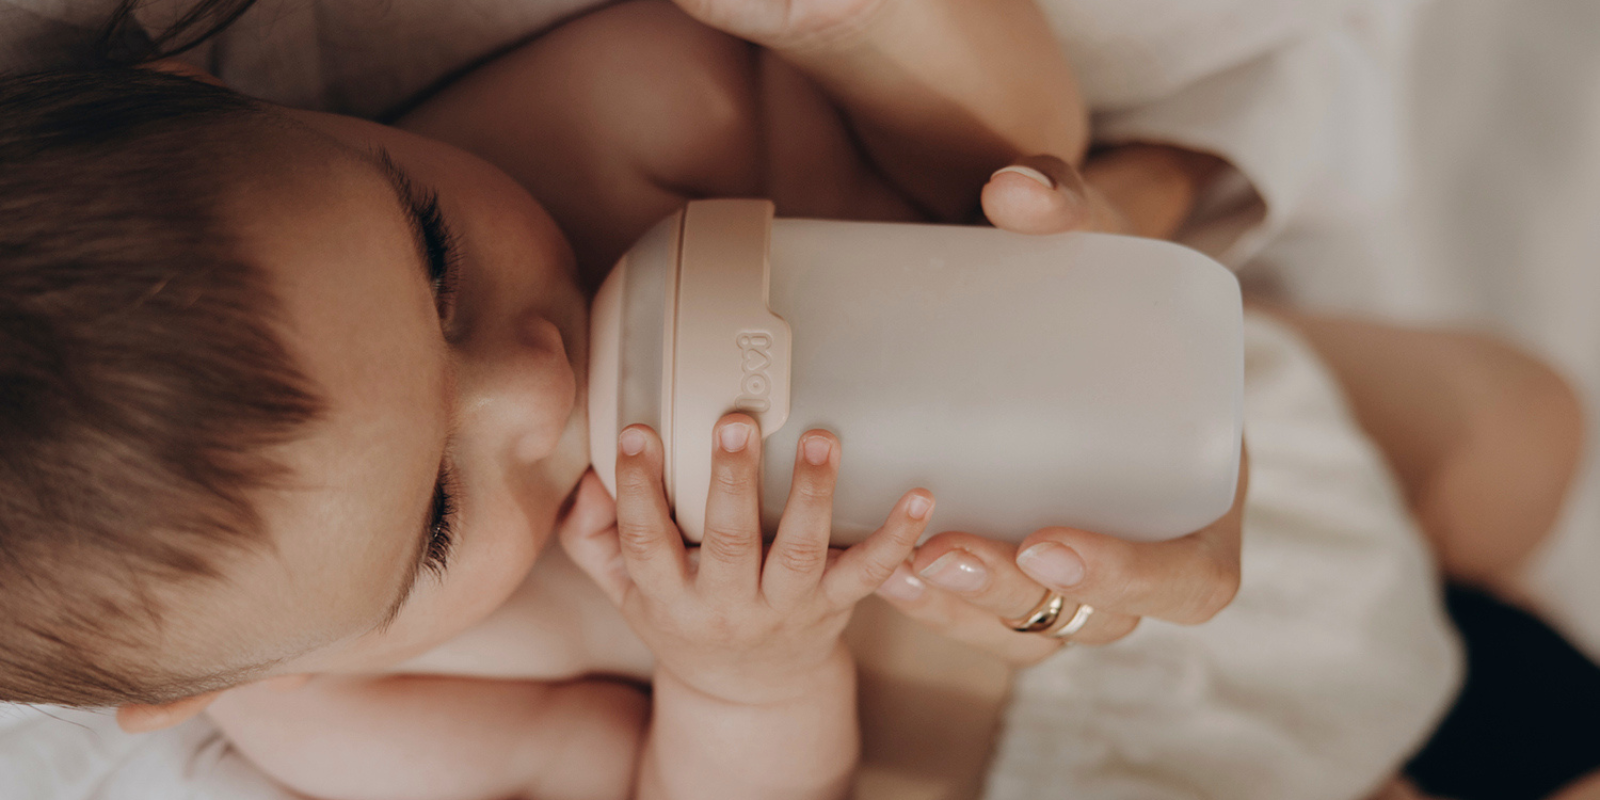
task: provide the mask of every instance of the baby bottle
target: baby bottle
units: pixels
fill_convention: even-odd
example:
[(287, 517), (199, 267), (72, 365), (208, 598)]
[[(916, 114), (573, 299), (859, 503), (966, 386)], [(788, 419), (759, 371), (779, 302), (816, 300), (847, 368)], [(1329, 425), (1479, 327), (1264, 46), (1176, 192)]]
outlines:
[(767, 534), (774, 532), (790, 482), (799, 433), (819, 427), (836, 433), (843, 447), (833, 512), (833, 543), (850, 545), (878, 528), (903, 492), (921, 485), (937, 496), (934, 526), (1017, 541), (1039, 527), (1059, 524), (1144, 541), (1173, 538), (1211, 524), (1232, 506), (1240, 459), (1243, 367), (1241, 295), (1232, 273), (1200, 253), (1162, 241), (1092, 233), (1033, 236), (977, 227), (775, 219), (770, 201), (737, 199), (697, 201), (655, 226), (619, 262), (596, 297), (593, 314), (589, 410), (594, 467), (613, 494), (617, 433), (631, 423), (649, 423), (665, 444), (665, 485), (680, 528), (694, 542), (703, 532), (715, 420), (741, 410), (758, 421), (762, 438), (762, 515)]

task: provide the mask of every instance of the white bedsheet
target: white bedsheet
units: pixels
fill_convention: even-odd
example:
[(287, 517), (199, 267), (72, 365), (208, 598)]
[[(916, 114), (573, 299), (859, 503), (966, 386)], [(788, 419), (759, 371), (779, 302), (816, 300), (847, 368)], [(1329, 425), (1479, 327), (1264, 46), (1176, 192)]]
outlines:
[(7, 800), (292, 800), (295, 796), (270, 781), (232, 751), (210, 723), (201, 718), (166, 731), (138, 736), (121, 733), (110, 712), (51, 708), (39, 709), (0, 704), (0, 798)]

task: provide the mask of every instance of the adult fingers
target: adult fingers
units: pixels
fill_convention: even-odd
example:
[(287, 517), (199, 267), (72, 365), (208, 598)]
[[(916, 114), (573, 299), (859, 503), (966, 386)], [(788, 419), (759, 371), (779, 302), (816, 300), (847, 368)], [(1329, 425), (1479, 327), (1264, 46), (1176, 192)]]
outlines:
[(1035, 634), (1022, 634), (998, 624), (996, 615), (971, 604), (963, 598), (930, 585), (914, 574), (908, 564), (901, 564), (889, 579), (879, 587), (876, 594), (908, 617), (944, 636), (982, 650), (1016, 666), (1026, 666), (1039, 662), (1061, 647), (1061, 641)]
[(827, 566), (831, 525), (832, 505), (839, 460), (839, 446), (836, 438), (829, 432), (817, 430), (803, 434), (798, 445), (791, 487), (775, 538), (768, 553), (761, 578), (763, 592), (775, 607), (784, 608), (811, 593)]
[[(1025, 618), (1046, 597), (1046, 588), (1018, 568), (1015, 559), (1016, 547), (960, 531), (937, 535), (921, 546), (911, 562), (911, 569), (925, 581), (962, 599), (988, 616), (995, 628), (1014, 635), (1041, 636), (1036, 633), (1023, 634), (1008, 627), (1004, 620)], [(1084, 626), (1070, 637), (1073, 642), (1085, 644), (1104, 644), (1127, 635), (1138, 625), (1138, 618), (1113, 609), (1095, 606)], [(1065, 624), (1074, 613), (1081, 598), (1063, 593), (1068, 599), (1057, 624)]]
[(758, 588), (763, 544), (760, 527), (759, 494), (759, 465), (761, 442), (757, 425), (751, 416), (736, 413), (724, 416), (713, 429), (713, 448), (710, 489), (707, 501), (704, 531), (699, 554), (697, 585), (703, 590), (721, 595), (752, 596)]
[(596, 583), (613, 603), (620, 605), (631, 582), (622, 555), (616, 526), (615, 504), (599, 479), (592, 471), (585, 474), (575, 491), (571, 507), (559, 524), (557, 536), (569, 558)]
[(981, 201), (985, 215), (995, 227), (1015, 232), (1033, 234), (1051, 234), (1073, 230), (1124, 231), (1126, 224), (1117, 211), (1098, 190), (1088, 184), (1077, 170), (1061, 159), (1051, 156), (1028, 156), (996, 172), (982, 190)]
[(1121, 232), (1133, 235), (1165, 239), (1175, 234), (1191, 214), (1202, 189), (1226, 163), (1211, 155), (1158, 144), (1134, 143), (1110, 148), (1099, 152), (1084, 164), (1081, 175), (1094, 192), (1105, 198), (1107, 205), (1117, 210), (1127, 225)]
[(666, 596), (683, 588), (686, 580), (684, 549), (680, 532), (672, 520), (662, 484), (663, 449), (659, 438), (647, 425), (633, 425), (620, 432), (616, 474), (617, 497), (616, 510), (619, 549), (628, 574), (636, 585), (652, 596)]
[(862, 541), (852, 546), (837, 557), (823, 578), (822, 591), (838, 607), (850, 606), (873, 592), (894, 574), (897, 567), (904, 563), (927, 526), (935, 500), (926, 489), (914, 489), (902, 497), (891, 512), (885, 524)]
[(1239, 587), (1243, 505), (1248, 488), (1248, 454), (1243, 455), (1234, 505), (1221, 519), (1204, 529), (1172, 541), (1148, 543), (1128, 542), (1109, 536), (1065, 528), (1046, 528), (1029, 535), (1020, 545), (1016, 560), (1019, 567), (1036, 581), (1075, 600), (1089, 603), (1096, 608), (1190, 624), (1207, 621), (1232, 601)]

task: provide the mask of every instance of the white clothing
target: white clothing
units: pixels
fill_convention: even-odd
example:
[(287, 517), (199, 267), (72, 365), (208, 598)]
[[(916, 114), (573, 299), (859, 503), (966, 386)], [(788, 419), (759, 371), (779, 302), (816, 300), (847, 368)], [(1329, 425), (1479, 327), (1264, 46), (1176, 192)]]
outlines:
[(127, 735), (118, 728), (112, 713), (76, 709), (32, 708), (0, 704), (0, 795), (9, 800), (297, 800), (243, 759), (208, 721), (200, 718), (158, 733)]
[(1569, 496), (1562, 519), (1523, 577), (1523, 587), (1545, 617), (1592, 659), (1600, 662), (1600, 269), (1600, 5), (1590, 0), (1454, 0), (1427, 7), (1415, 47), (1416, 77), (1406, 96), (1413, 111), (1405, 144), (1415, 171), (1414, 192), (1406, 198), (1410, 225), (1419, 237), (1416, 258), (1393, 262), (1390, 284), (1406, 291), (1385, 291), (1376, 286), (1301, 279), (1336, 270), (1332, 262), (1306, 258), (1286, 283), (1298, 303), (1383, 315), (1404, 321), (1443, 322), (1491, 330), (1521, 344), (1556, 365), (1580, 392), (1587, 412), (1587, 457)]

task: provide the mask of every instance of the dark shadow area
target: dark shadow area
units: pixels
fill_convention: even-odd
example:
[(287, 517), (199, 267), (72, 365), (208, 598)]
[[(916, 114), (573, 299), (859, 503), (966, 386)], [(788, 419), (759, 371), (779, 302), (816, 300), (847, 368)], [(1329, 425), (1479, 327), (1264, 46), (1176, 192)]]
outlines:
[(1467, 658), (1466, 684), (1455, 705), (1427, 745), (1406, 768), (1407, 775), (1426, 793), (1461, 800), (1533, 800), (1546, 797), (1572, 781), (1600, 768), (1600, 669), (1539, 620), (1474, 590), (1451, 586), (1447, 593), (1447, 607), (1463, 637)]

